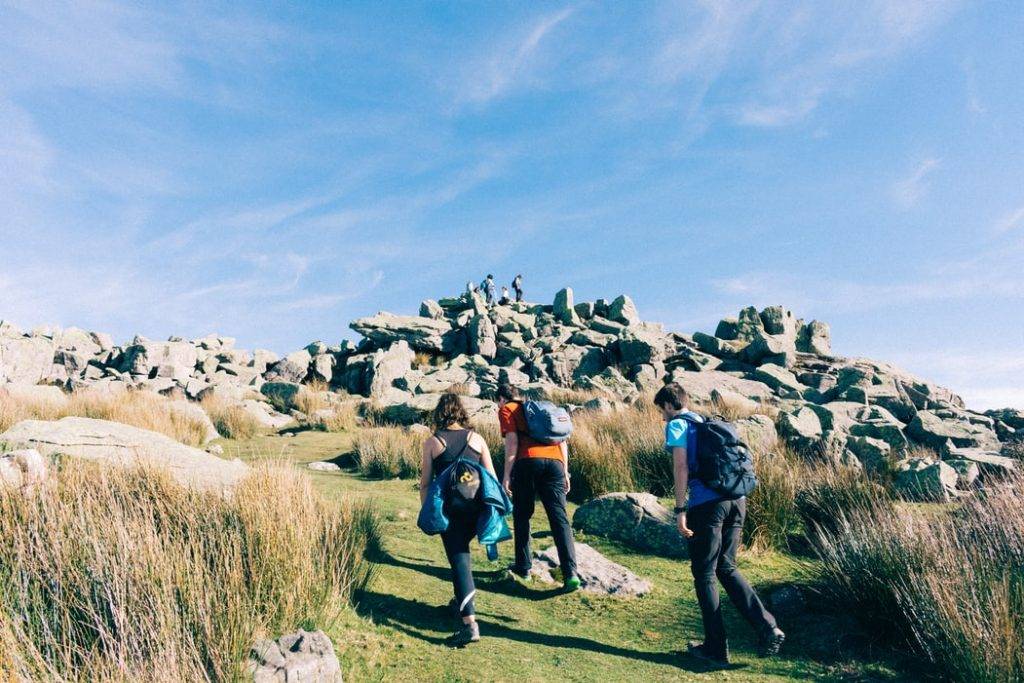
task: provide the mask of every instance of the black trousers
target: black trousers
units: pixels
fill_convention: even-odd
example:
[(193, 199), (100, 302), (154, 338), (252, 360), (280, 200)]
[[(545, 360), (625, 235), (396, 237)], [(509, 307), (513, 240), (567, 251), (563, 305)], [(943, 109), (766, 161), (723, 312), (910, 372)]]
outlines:
[(694, 532), (688, 543), (696, 594), (701, 609), (705, 636), (704, 642), (712, 653), (721, 654), (728, 648), (717, 585), (719, 580), (730, 599), (746, 621), (760, 633), (775, 627), (776, 622), (736, 566), (736, 553), (740, 542), (746, 507), (746, 498), (735, 500), (725, 500), (706, 503), (694, 507), (687, 513), (687, 524)]
[(478, 513), (471, 514), (449, 514), (449, 527), (441, 536), (446, 554), (452, 569), (455, 600), (462, 617), (475, 615), (474, 597), (476, 592), (471, 567), (470, 544), (476, 534)]
[(546, 458), (518, 458), (514, 464), (512, 478), (515, 561), (513, 568), (519, 574), (527, 574), (532, 566), (531, 537), (530, 520), (535, 510), (535, 500), (539, 496), (547, 514), (564, 578), (577, 574), (573, 535), (566, 510), (566, 485), (562, 461)]

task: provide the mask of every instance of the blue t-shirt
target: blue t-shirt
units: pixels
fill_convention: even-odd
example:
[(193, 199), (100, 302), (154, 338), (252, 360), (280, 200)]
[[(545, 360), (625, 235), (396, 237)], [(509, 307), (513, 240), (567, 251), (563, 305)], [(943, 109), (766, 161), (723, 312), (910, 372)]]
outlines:
[[(688, 507), (692, 508), (703, 503), (719, 500), (724, 497), (709, 488), (700, 480), (697, 470), (696, 440), (693, 436), (693, 426), (680, 416), (669, 421), (666, 425), (666, 448), (671, 454), (671, 448), (682, 447), (687, 449), (688, 477), (688, 486), (689, 490)], [(687, 416), (698, 421), (703, 421), (703, 418), (695, 413), (687, 412)]]

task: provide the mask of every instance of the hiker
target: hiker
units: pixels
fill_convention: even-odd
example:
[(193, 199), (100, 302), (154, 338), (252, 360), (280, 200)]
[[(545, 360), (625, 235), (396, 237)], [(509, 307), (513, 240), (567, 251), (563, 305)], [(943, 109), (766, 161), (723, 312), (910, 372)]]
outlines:
[[(746, 495), (732, 496), (721, 493), (702, 479), (698, 464), (698, 451), (697, 434), (700, 424), (719, 426), (727, 423), (706, 422), (701, 416), (688, 410), (688, 395), (679, 383), (668, 383), (654, 396), (654, 403), (661, 410), (666, 423), (666, 449), (672, 454), (676, 502), (675, 513), (678, 531), (687, 538), (696, 594), (702, 614), (704, 642), (690, 644), (689, 653), (719, 665), (728, 665), (728, 648), (716, 579), (721, 582), (730, 599), (742, 615), (759, 633), (759, 656), (773, 656), (778, 652), (786, 636), (736, 566), (736, 554), (740, 543), (746, 508)], [(746, 472), (727, 471), (728, 461), (719, 471), (727, 473), (715, 484), (724, 489), (723, 481), (746, 481), (746, 485), (735, 484), (731, 490), (746, 490), (754, 486), (752, 467)], [(704, 430), (700, 435), (710, 441), (720, 433)], [(728, 448), (743, 447), (737, 439), (726, 444)]]
[(510, 302), (509, 292), (507, 287), (503, 286), (502, 289), (502, 295), (498, 303), (503, 306), (509, 304)]
[(499, 424), (505, 445), (505, 460), (503, 486), (512, 495), (513, 507), (515, 562), (509, 569), (517, 577), (528, 579), (532, 565), (530, 520), (535, 508), (535, 498), (539, 496), (546, 512), (557, 551), (565, 588), (571, 591), (578, 589), (581, 583), (577, 575), (573, 533), (568, 519), (566, 497), (570, 489), (570, 477), (568, 469), (568, 449), (566, 443), (544, 443), (532, 437), (528, 430), (524, 407), (518, 389), (508, 383), (498, 386)]
[(514, 279), (512, 283), (512, 287), (515, 294), (515, 301), (520, 303), (523, 299), (522, 280), (522, 274), (517, 274)]
[(488, 274), (485, 279), (481, 282), (480, 289), (484, 292), (486, 299), (486, 304), (489, 306), (493, 306), (497, 298), (496, 293), (497, 292), (495, 280), (492, 274)]
[[(507, 501), (499, 486), (487, 444), (483, 437), (468, 427), (469, 417), (459, 395), (448, 393), (442, 395), (432, 416), (436, 432), (424, 443), (419, 487), (422, 506), (420, 527), (429, 533), (422, 520), (424, 514), (436, 516), (440, 511), (447, 519), (447, 525), (441, 533), (443, 545), (452, 570), (455, 596), (448, 607), (461, 617), (463, 626), (446, 640), (450, 646), (461, 647), (480, 640), (479, 626), (476, 621), (474, 599), (476, 593), (471, 568), (470, 541), (481, 532), (480, 519), (484, 511), (482, 500), (487, 494), (488, 484)], [(451, 465), (464, 468), (458, 481), (445, 492), (439, 487), (443, 482), (434, 482), (438, 475), (447, 471)], [(477, 489), (470, 489), (468, 499), (455, 489), (461, 484), (472, 484), (475, 470)], [(477, 468), (464, 466), (460, 459)], [(503, 526), (505, 518), (498, 516)], [(509, 535), (505, 525), (504, 536)], [(437, 506), (438, 499), (444, 500)]]

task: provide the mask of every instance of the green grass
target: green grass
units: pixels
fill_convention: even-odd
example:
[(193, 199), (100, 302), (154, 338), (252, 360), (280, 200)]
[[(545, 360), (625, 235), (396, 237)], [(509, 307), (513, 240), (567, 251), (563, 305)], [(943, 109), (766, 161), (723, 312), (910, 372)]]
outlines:
[[(502, 569), (510, 562), (511, 544), (502, 544), (500, 561), (488, 563), (481, 547), (474, 547), (474, 571), (480, 591), (476, 602), (484, 641), (465, 650), (451, 650), (440, 644), (456, 625), (441, 608), (451, 597), (448, 568), (439, 539), (425, 536), (415, 527), (418, 499), (414, 481), (368, 479), (349, 470), (339, 474), (311, 473), (318, 490), (337, 499), (370, 498), (384, 514), (383, 547), (377, 558), (375, 579), (359, 597), (357, 612), (348, 611), (331, 630), (348, 681), (410, 680), (471, 681), (639, 681), (731, 680), (736, 681), (838, 680), (861, 681), (916, 680), (917, 674), (902, 660), (856, 628), (849, 616), (815, 609), (782, 625), (789, 635), (782, 657), (773, 661), (755, 658), (753, 634), (729, 604), (725, 608), (734, 664), (730, 671), (707, 674), (697, 663), (678, 654), (688, 640), (700, 637), (700, 618), (687, 562), (635, 554), (620, 546), (584, 536), (577, 537), (653, 583), (653, 593), (639, 599), (600, 598), (581, 593), (562, 595), (539, 587), (528, 588), (501, 580)], [(284, 455), (299, 464), (317, 460), (342, 460), (352, 450), (352, 433), (302, 432), (291, 438), (267, 436), (243, 443), (225, 442), (226, 455), (249, 459)], [(763, 588), (800, 580), (802, 564), (789, 556), (767, 551), (741, 554), (740, 566), (756, 587)], [(549, 546), (550, 534), (540, 505), (534, 520), (535, 549)]]

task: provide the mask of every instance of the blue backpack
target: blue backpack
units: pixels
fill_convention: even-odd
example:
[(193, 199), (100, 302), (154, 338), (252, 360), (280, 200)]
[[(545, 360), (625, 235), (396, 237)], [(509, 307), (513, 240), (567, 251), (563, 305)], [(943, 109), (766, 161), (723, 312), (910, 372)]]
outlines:
[(527, 400), (523, 405), (524, 414), (527, 426), (527, 433), (533, 439), (539, 442), (549, 444), (559, 444), (568, 440), (573, 430), (572, 420), (567, 410), (548, 401)]

